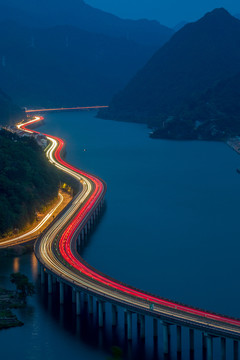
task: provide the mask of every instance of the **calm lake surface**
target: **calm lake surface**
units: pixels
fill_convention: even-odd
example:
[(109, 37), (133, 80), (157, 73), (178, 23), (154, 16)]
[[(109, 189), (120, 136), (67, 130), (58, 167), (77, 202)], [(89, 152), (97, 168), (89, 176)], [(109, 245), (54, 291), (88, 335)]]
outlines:
[[(109, 275), (134, 286), (177, 301), (233, 316), (240, 317), (240, 291), (239, 284), (240, 263), (239, 259), (240, 243), (239, 209), (240, 205), (240, 175), (235, 171), (240, 165), (240, 157), (231, 149), (222, 143), (206, 142), (182, 142), (153, 140), (148, 137), (148, 129), (143, 125), (101, 120), (95, 118), (95, 112), (71, 112), (46, 115), (45, 124), (38, 130), (64, 138), (67, 143), (67, 153), (66, 160), (76, 166), (101, 177), (107, 182), (106, 210), (90, 241), (84, 251), (83, 256), (90, 264)], [(21, 354), (21, 359), (63, 359), (76, 357), (86, 359), (108, 359), (108, 345), (101, 349), (94, 341), (87, 340), (75, 330), (60, 313), (54, 314), (52, 300), (46, 299), (38, 293), (30, 300), (27, 308), (16, 312), (19, 318), (26, 323), (23, 327), (0, 332), (1, 354), (3, 358), (14, 359)], [(20, 270), (35, 280), (37, 276), (37, 264), (33, 254), (28, 254), (18, 258), (1, 258), (0, 269), (0, 286), (10, 287), (9, 274), (14, 270)]]

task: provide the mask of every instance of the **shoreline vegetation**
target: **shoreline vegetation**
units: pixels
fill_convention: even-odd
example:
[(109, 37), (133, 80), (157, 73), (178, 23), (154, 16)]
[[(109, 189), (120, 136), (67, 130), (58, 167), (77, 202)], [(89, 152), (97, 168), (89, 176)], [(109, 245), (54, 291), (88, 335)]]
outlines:
[(27, 297), (32, 296), (35, 292), (35, 288), (33, 284), (29, 281), (27, 276), (18, 272), (10, 274), (10, 280), (16, 287), (16, 291), (0, 288), (0, 330), (18, 326), (22, 326), (24, 323), (19, 320), (15, 314), (13, 314), (12, 309), (16, 309), (25, 307), (27, 303)]
[(38, 224), (48, 210), (53, 207), (53, 203), (57, 201), (59, 188), (62, 193), (66, 194), (64, 203), (67, 204), (78, 190), (76, 184), (66, 176), (62, 175), (59, 170), (50, 164), (42, 148), (38, 145), (36, 141), (30, 137), (20, 136), (12, 132), (1, 129), (0, 134), (0, 190), (2, 194), (0, 201), (0, 239), (7, 239), (10, 237), (17, 236)]
[(3, 329), (7, 329), (13, 327), (15, 327), (25, 325), (20, 321), (14, 313), (13, 315), (12, 309), (16, 309), (24, 307), (25, 305), (22, 300), (19, 299), (15, 291), (6, 289), (0, 288), (0, 330)]

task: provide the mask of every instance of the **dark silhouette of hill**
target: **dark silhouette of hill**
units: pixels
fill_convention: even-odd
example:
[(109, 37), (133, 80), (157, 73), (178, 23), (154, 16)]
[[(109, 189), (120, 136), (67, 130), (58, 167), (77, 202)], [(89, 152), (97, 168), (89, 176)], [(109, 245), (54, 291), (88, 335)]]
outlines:
[(1, 89), (0, 91), (0, 125), (12, 124), (24, 118), (25, 114), (23, 110), (12, 102), (11, 98), (5, 94)]
[(183, 28), (188, 22), (187, 22), (183, 20), (183, 21), (180, 22), (174, 26), (173, 30), (176, 32)]
[(70, 0), (66, 1), (50, 0), (2, 0), (0, 7), (0, 21), (6, 20), (10, 20), (19, 22), (23, 25), (28, 24), (28, 26), (43, 26), (47, 27), (59, 25), (67, 25), (76, 26), (86, 31), (103, 34), (109, 36), (131, 40), (142, 44), (154, 46), (155, 50), (163, 44), (173, 35), (174, 31), (156, 21), (150, 21), (145, 19), (139, 20), (126, 20), (87, 5), (83, 0)]
[(183, 114), (183, 110), (191, 101), (196, 99), (210, 88), (214, 87), (218, 82), (229, 78), (240, 71), (240, 21), (221, 8), (208, 13), (197, 22), (188, 24), (173, 36), (170, 41), (157, 51), (147, 64), (143, 67), (123, 90), (113, 98), (108, 111), (101, 112), (99, 116), (128, 121), (144, 122), (158, 127), (165, 126), (165, 130), (173, 123), (175, 118), (179, 118), (179, 114)]
[[(118, 39), (99, 34), (90, 33), (72, 26), (58, 26), (51, 28), (26, 28), (11, 22), (0, 23), (0, 76), (2, 88), (22, 106), (68, 106), (100, 104), (107, 104), (115, 93), (122, 87), (126, 85), (127, 81), (132, 77), (136, 70), (142, 66), (154, 52), (153, 48), (124, 39)], [(4, 67), (1, 61), (4, 55)]]
[(220, 82), (214, 87), (209, 89), (197, 98), (192, 100), (184, 106), (177, 115), (175, 120), (168, 124), (170, 125), (160, 129), (158, 129), (153, 135), (153, 137), (163, 137), (196, 139), (211, 139), (220, 140), (235, 136), (240, 134), (240, 72), (234, 76)]

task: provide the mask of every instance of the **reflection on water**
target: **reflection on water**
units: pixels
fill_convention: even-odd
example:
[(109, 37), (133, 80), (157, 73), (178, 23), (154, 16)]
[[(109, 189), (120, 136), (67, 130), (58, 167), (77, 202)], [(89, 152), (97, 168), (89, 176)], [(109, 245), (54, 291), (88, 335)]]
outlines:
[(31, 255), (31, 265), (32, 275), (35, 281), (37, 280), (38, 272), (38, 262), (36, 257), (33, 252)]
[[(148, 138), (146, 128), (141, 125), (112, 122), (95, 119), (92, 113), (69, 113), (47, 115), (43, 132), (54, 134), (67, 140), (67, 160), (77, 166), (102, 177), (107, 183), (107, 209), (86, 247), (83, 254), (89, 263), (107, 274), (138, 287), (176, 300), (239, 317), (240, 289), (236, 286), (240, 269), (239, 255), (240, 250), (239, 235), (240, 178), (234, 169), (239, 168), (240, 157), (221, 143), (154, 141)], [(117, 329), (111, 329), (111, 311), (106, 308), (106, 327), (98, 332), (96, 313), (90, 318), (84, 308), (81, 318), (76, 318), (70, 299), (63, 307), (59, 306), (58, 289), (52, 297), (37, 283), (37, 293), (29, 300), (27, 308), (15, 311), (20, 319), (26, 323), (23, 327), (0, 332), (1, 358), (12, 360), (18, 358), (29, 360), (56, 359), (63, 360), (76, 358), (106, 360), (110, 354), (110, 346), (117, 345), (124, 349), (126, 359), (162, 359), (162, 330), (159, 326), (159, 340), (153, 347), (152, 326), (151, 319), (146, 320), (146, 330), (147, 338), (145, 344), (138, 343), (136, 316), (133, 315), (134, 340), (132, 346), (126, 342), (122, 309), (119, 314), (119, 323)], [(0, 258), (0, 286), (12, 288), (9, 277), (12, 272), (19, 271), (27, 275), (33, 283), (37, 281), (37, 262), (34, 254), (30, 253), (17, 258)], [(183, 359), (188, 359), (188, 332), (183, 328)], [(195, 360), (202, 359), (201, 336), (196, 333), (196, 347)], [(173, 350), (172, 359), (176, 359), (176, 329), (171, 327)], [(232, 343), (227, 343), (228, 356), (232, 355)], [(89, 151), (83, 152), (84, 147)]]
[(14, 273), (19, 272), (20, 262), (19, 261), (19, 257), (15, 257), (13, 260), (13, 271)]

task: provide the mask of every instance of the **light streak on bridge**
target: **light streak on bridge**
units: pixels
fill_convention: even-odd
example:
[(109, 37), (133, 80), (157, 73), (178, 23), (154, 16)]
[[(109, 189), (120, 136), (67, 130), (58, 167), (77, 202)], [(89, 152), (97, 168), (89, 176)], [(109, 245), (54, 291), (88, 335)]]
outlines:
[(104, 108), (108, 108), (108, 106), (90, 106), (86, 107), (79, 107), (61, 108), (55, 108), (37, 109), (26, 109), (25, 112), (28, 113), (50, 112), (53, 111), (67, 111), (74, 110), (72, 111), (79, 110), (95, 110)]
[[(78, 169), (64, 161), (61, 157), (61, 151), (65, 143), (59, 138), (47, 135), (48, 140), (52, 143), (47, 153), (49, 160), (60, 169), (72, 176), (83, 184), (82, 189), (76, 196), (68, 208), (59, 220), (55, 222), (42, 238), (36, 243), (35, 250), (38, 259), (50, 276), (55, 276), (59, 279), (60, 283), (65, 283), (72, 287), (74, 291), (84, 291), (99, 298), (104, 301), (119, 305), (138, 313), (152, 316), (168, 323), (181, 325), (201, 330), (212, 336), (223, 336), (230, 337), (234, 339), (240, 339), (240, 319), (230, 317), (203, 310), (188, 306), (162, 298), (122, 283), (101, 273), (86, 263), (76, 251), (76, 243), (82, 231), (84, 231), (102, 202), (106, 187), (104, 182), (96, 177)], [(34, 132), (26, 128), (27, 125), (41, 120), (40, 116), (21, 126), (24, 131)], [(62, 299), (63, 294), (60, 289), (60, 295)]]

